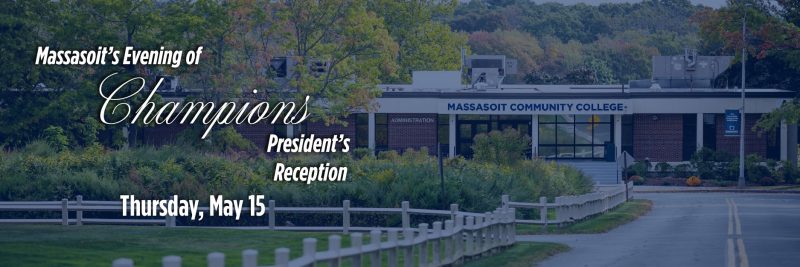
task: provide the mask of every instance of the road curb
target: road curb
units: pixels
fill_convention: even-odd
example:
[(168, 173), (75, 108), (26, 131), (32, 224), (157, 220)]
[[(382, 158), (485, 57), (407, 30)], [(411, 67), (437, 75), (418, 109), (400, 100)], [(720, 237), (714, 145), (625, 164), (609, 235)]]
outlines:
[(800, 194), (800, 191), (790, 191), (768, 190), (746, 189), (707, 189), (685, 190), (675, 189), (653, 190), (647, 190), (637, 191), (634, 187), (634, 193), (712, 193), (716, 192), (723, 193), (758, 193), (781, 194)]

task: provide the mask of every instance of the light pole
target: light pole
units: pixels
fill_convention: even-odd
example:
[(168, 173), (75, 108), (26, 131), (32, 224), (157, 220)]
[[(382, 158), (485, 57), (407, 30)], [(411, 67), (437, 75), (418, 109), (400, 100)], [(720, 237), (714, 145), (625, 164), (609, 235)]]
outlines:
[(744, 188), (746, 183), (745, 176), (745, 114), (745, 72), (746, 50), (746, 17), (747, 11), (745, 6), (742, 24), (742, 57), (741, 61), (742, 65), (741, 70), (741, 97), (740, 128), (739, 135), (740, 139), (739, 146), (739, 169), (738, 188)]

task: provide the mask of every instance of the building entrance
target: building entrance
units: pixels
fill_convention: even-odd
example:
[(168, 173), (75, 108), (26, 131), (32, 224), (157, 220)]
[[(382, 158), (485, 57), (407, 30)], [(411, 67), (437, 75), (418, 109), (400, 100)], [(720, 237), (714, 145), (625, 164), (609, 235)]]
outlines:
[[(470, 159), (473, 154), (472, 145), (475, 136), (479, 134), (497, 130), (503, 130), (507, 128), (511, 128), (520, 131), (521, 134), (531, 137), (531, 116), (527, 115), (458, 115), (456, 129), (456, 153)], [(530, 157), (531, 153), (529, 148), (526, 155)]]
[[(613, 144), (614, 129), (611, 115), (539, 115), (538, 136), (538, 155), (545, 158), (558, 159), (607, 159), (606, 153), (613, 153)], [(606, 149), (611, 146), (612, 149)]]

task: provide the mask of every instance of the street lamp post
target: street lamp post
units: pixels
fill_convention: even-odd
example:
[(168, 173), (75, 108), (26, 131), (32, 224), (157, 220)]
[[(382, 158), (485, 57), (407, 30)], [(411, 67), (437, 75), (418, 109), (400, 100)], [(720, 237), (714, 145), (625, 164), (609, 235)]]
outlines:
[(741, 96), (740, 129), (739, 134), (740, 138), (739, 147), (739, 169), (738, 188), (744, 188), (746, 183), (745, 176), (745, 119), (746, 115), (745, 110), (745, 72), (746, 50), (746, 8), (743, 15), (742, 28), (742, 57), (741, 61), (742, 65), (741, 70)]

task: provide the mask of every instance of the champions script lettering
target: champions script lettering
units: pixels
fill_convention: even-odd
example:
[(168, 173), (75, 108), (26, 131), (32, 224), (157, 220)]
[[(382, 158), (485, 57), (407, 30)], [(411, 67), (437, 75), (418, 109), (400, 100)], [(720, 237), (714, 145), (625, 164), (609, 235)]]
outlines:
[[(287, 101), (277, 102), (272, 106), (267, 102), (237, 104), (231, 101), (223, 102), (218, 105), (213, 102), (166, 102), (158, 106), (152, 99), (165, 78), (160, 78), (140, 106), (132, 107), (129, 99), (140, 93), (144, 88), (146, 83), (144, 77), (134, 77), (120, 84), (109, 92), (105, 88), (107, 80), (118, 73), (112, 73), (102, 80), (97, 91), (104, 100), (99, 116), (102, 123), (113, 125), (125, 122), (133, 124), (139, 121), (145, 124), (172, 124), (176, 122), (183, 124), (187, 123), (191, 124), (200, 123), (206, 125), (206, 129), (200, 139), (205, 139), (216, 125), (241, 124), (245, 123), (254, 125), (271, 119), (270, 123), (274, 124), (279, 121), (285, 124), (300, 124), (308, 118), (308, 105), (310, 97), (306, 96), (303, 103), (298, 106), (295, 102)], [(128, 86), (136, 86), (137, 83), (139, 88), (129, 94), (122, 94), (122, 89)], [(132, 111), (136, 112), (131, 116)]]

